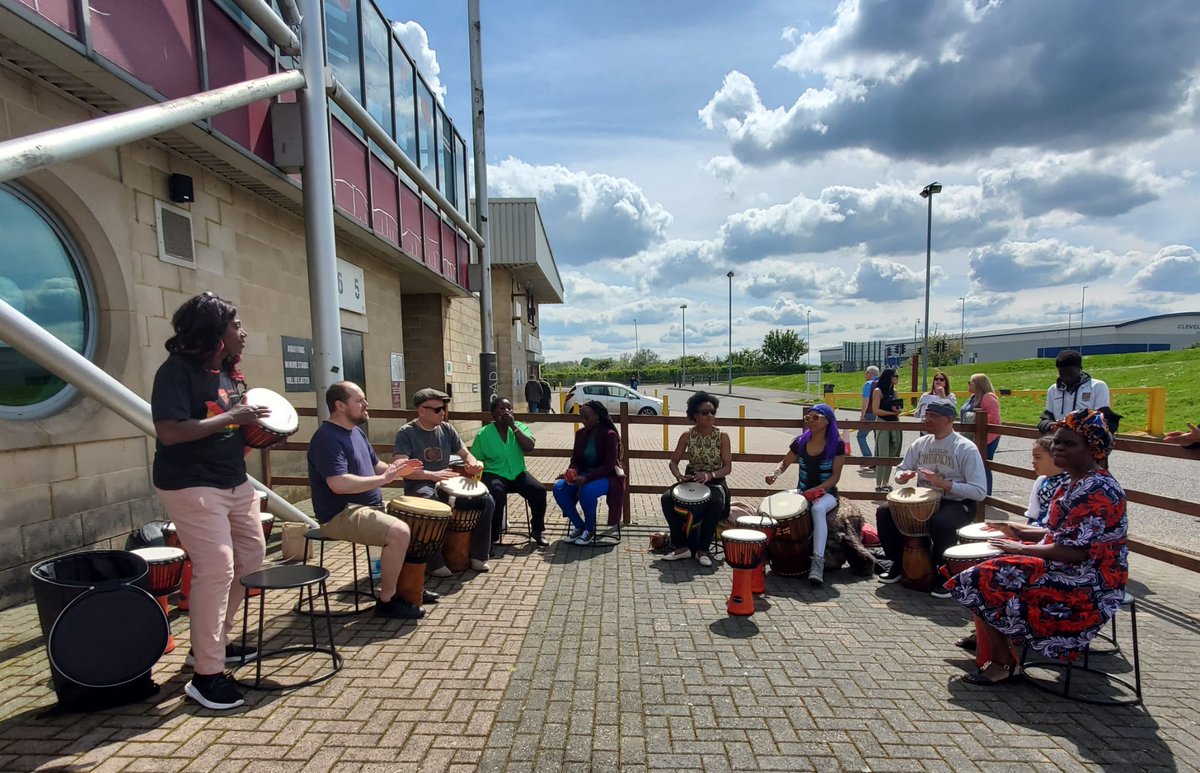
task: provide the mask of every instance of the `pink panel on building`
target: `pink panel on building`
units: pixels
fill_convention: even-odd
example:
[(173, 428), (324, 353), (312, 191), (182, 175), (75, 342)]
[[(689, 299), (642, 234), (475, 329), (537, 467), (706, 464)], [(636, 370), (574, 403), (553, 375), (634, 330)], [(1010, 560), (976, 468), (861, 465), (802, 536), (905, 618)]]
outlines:
[(371, 224), (374, 231), (382, 237), (395, 244), (400, 245), (400, 217), (397, 187), (398, 183), (397, 176), (381, 161), (374, 154), (370, 154), (370, 163), (372, 206)]
[(423, 203), (422, 208), (423, 215), (425, 254), (425, 264), (435, 272), (441, 273), (441, 248), (440, 219), (436, 211)]
[(56, 26), (75, 36), (78, 29), (78, 19), (76, 11), (76, 4), (74, 0), (18, 0), (22, 3)]
[(468, 275), (469, 271), (470, 254), (469, 243), (465, 238), (460, 235), (456, 237), (456, 241), (458, 260), (458, 284), (464, 287), (468, 287), (469, 283), (469, 279)]
[(196, 21), (192, 3), (157, 0), (90, 0), (93, 43), (97, 52), (168, 98), (176, 98), (200, 92), (199, 64), (196, 49)]
[(368, 148), (336, 118), (331, 121), (334, 176), (334, 189), (335, 203), (353, 217), (367, 226), (370, 222), (370, 213), (367, 160)]
[(401, 248), (418, 261), (423, 261), (424, 255), (421, 216), (421, 203), (417, 193), (402, 183), (399, 187), (401, 215), (400, 219), (401, 237), (400, 244)]
[[(273, 62), (268, 53), (247, 36), (235, 22), (210, 2), (205, 4), (204, 17), (209, 87), (216, 88), (268, 75), (273, 71)], [(270, 100), (264, 100), (246, 107), (214, 116), (213, 127), (268, 162), (273, 164), (273, 152), (271, 127), (268, 117)]]
[(442, 261), (442, 275), (453, 281), (457, 281), (457, 251), (455, 245), (455, 230), (450, 223), (442, 220), (441, 227)]

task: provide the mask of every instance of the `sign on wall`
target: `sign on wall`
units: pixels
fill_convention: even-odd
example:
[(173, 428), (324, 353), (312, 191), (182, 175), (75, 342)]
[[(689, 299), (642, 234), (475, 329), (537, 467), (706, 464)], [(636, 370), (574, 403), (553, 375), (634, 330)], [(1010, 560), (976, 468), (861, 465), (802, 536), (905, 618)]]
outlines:
[(337, 263), (338, 296), (340, 308), (349, 311), (360, 314), (366, 314), (365, 301), (365, 276), (362, 269), (350, 263), (339, 258)]
[(402, 393), (402, 384), (405, 380), (405, 376), (403, 354), (392, 352), (390, 355), (390, 373), (392, 405), (393, 408), (404, 408), (404, 397)]
[(314, 389), (311, 364), (312, 350), (311, 339), (282, 336), (282, 354), (285, 392), (308, 392)]

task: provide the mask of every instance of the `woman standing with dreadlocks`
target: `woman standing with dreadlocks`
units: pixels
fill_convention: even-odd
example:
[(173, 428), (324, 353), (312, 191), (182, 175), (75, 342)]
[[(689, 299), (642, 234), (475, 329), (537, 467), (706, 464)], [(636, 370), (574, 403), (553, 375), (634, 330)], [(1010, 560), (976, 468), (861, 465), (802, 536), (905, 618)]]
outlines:
[(151, 404), (157, 439), (152, 478), (157, 492), (194, 566), (190, 600), (190, 630), (192, 648), (186, 660), (195, 673), (184, 689), (187, 695), (208, 709), (232, 709), (245, 703), (240, 690), (225, 673), (225, 665), (257, 657), (255, 650), (227, 642), (243, 595), (234, 580), (261, 568), (266, 547), (254, 501), (257, 496), (247, 476), (241, 427), (269, 414), (269, 409), (240, 402), (245, 380), (237, 367), (247, 339), (234, 305), (209, 292), (188, 299), (171, 319), (175, 335), (165, 343), (169, 356), (155, 374)]

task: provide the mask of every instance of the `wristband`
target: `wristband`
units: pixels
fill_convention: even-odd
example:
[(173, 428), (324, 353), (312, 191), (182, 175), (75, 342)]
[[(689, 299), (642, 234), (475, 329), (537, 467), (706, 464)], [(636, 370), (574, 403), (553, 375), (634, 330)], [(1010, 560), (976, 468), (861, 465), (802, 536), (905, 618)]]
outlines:
[(774, 470), (773, 475), (774, 477), (778, 477), (782, 474), (784, 470), (780, 467), (778, 467)]

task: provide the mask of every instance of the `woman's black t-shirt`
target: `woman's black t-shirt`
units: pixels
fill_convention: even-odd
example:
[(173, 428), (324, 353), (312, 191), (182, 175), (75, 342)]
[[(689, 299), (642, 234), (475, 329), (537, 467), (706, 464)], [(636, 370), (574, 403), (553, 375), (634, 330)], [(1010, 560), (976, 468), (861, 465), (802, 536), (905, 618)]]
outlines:
[[(903, 399), (895, 396), (889, 396), (881, 392), (880, 405), (880, 410), (902, 411), (904, 406)], [(876, 420), (898, 422), (898, 415), (879, 415)]]
[[(167, 491), (195, 487), (233, 488), (247, 481), (243, 438), (239, 426), (231, 424), (216, 433), (195, 441), (170, 445), (157, 441), (153, 470), (154, 486)], [(160, 367), (155, 376), (151, 400), (153, 421), (203, 419), (225, 412), (241, 400), (237, 386), (228, 374), (194, 366), (182, 358), (172, 354)]]

